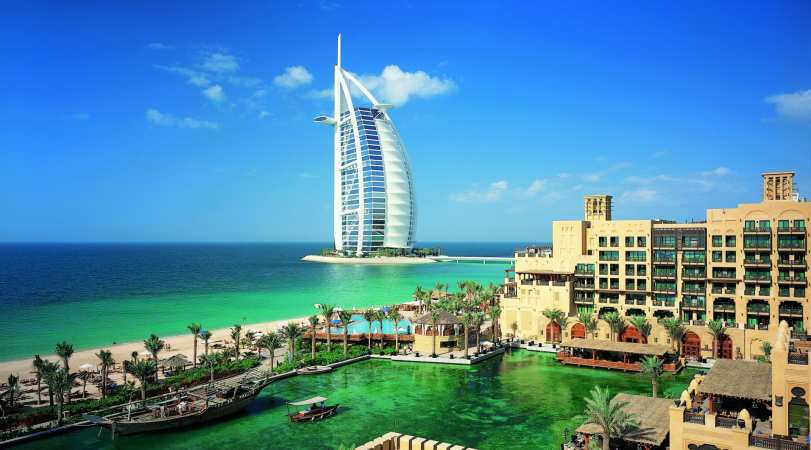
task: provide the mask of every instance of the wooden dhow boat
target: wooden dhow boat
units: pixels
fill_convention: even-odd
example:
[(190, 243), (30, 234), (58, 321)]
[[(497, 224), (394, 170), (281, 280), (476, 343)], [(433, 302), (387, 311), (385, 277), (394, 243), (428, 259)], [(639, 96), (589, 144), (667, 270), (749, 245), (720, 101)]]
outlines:
[[(305, 400), (287, 403), (288, 409), (288, 416), (291, 422), (311, 422), (321, 420), (335, 414), (338, 408), (339, 404), (331, 405), (326, 405), (327, 398), (318, 396)], [(307, 407), (295, 413), (290, 413), (290, 406), (299, 407)]]
[(267, 378), (259, 380), (243, 380), (235, 384), (212, 389), (207, 388), (174, 395), (167, 399), (154, 401), (146, 405), (139, 402), (129, 403), (121, 412), (105, 416), (85, 415), (85, 419), (112, 431), (113, 439), (117, 435), (127, 435), (171, 430), (204, 423), (237, 413), (250, 404), (271, 381)]

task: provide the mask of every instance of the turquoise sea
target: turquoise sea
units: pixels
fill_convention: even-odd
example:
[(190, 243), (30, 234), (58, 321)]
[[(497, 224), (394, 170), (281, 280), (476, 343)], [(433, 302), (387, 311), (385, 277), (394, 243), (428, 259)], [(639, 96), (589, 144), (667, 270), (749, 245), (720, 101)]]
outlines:
[[(185, 333), (187, 324), (198, 322), (209, 329), (303, 316), (313, 313), (315, 303), (333, 303), (346, 307), (380, 305), (408, 301), (417, 284), (427, 288), (438, 282), (454, 285), (459, 280), (470, 279), (485, 283), (502, 281), (506, 264), (465, 264), (445, 263), (409, 266), (376, 266), (320, 264), (299, 261), (302, 256), (318, 252), (326, 243), (262, 244), (0, 244), (0, 361), (52, 353), (56, 342), (66, 340), (83, 349), (142, 339), (151, 333), (174, 335)], [(519, 243), (425, 243), (424, 246), (441, 246), (446, 254), (477, 256), (508, 256), (518, 247)]]

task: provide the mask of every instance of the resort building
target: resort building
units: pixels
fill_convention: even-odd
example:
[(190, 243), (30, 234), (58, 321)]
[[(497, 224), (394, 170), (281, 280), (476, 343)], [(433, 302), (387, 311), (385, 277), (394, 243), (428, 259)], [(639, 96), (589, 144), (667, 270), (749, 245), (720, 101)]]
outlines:
[[(318, 116), (313, 120), (317, 123), (331, 125), (334, 129), (334, 215), (333, 228), (335, 250), (343, 254), (361, 256), (386, 248), (408, 250), (413, 247), (415, 222), (414, 185), (405, 147), (388, 113), (392, 105), (380, 103), (356, 76), (341, 67), (341, 38), (339, 34), (337, 63), (334, 68), (334, 116)], [(369, 105), (356, 105), (353, 95), (366, 101)]]
[[(552, 249), (529, 249), (517, 252), (513, 276), (508, 276), (501, 300), (503, 329), (521, 339), (558, 343), (564, 340), (586, 338), (586, 327), (576, 319), (579, 313), (588, 313), (600, 318), (612, 311), (627, 319), (633, 316), (645, 316), (653, 327), (647, 336), (626, 321), (626, 327), (615, 337), (603, 319), (591, 338), (673, 346), (684, 356), (697, 359), (712, 357), (715, 340), (705, 322), (711, 320), (722, 320), (727, 328), (717, 343), (718, 357), (729, 359), (752, 358), (762, 354), (763, 343), (773, 342), (780, 322), (785, 321), (796, 338), (806, 340), (811, 308), (807, 291), (808, 245), (807, 225), (811, 219), (811, 203), (799, 197), (793, 188), (793, 172), (763, 173), (763, 199), (757, 203), (742, 204), (734, 208), (707, 209), (705, 221), (693, 223), (676, 223), (664, 220), (615, 220), (612, 216), (612, 197), (608, 195), (586, 196), (584, 203), (584, 220), (565, 220), (552, 222)], [(660, 320), (669, 317), (681, 319), (687, 329), (681, 342), (672, 342)], [(544, 311), (561, 310), (569, 319), (562, 324), (546, 317)]]
[(811, 400), (811, 367), (808, 360), (808, 354), (797, 347), (797, 341), (792, 340), (787, 322), (782, 322), (778, 328), (770, 363), (750, 361), (717, 361), (706, 376), (697, 376), (675, 404), (669, 407), (669, 448), (675, 450), (712, 449), (753, 449), (757, 448), (795, 450), (809, 450), (809, 404)]

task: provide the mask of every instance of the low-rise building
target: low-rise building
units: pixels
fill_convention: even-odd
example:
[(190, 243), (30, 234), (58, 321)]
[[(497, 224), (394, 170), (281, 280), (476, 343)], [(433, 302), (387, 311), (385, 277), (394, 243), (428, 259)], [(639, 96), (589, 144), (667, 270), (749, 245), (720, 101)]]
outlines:
[[(798, 338), (807, 339), (806, 331), (810, 325), (811, 304), (807, 293), (808, 235), (807, 225), (811, 219), (811, 205), (793, 190), (793, 172), (763, 173), (763, 198), (759, 203), (741, 204), (734, 208), (708, 209), (705, 221), (681, 224), (663, 220), (615, 220), (612, 216), (612, 197), (608, 195), (586, 196), (584, 203), (584, 220), (564, 220), (552, 222), (552, 249), (529, 249), (516, 253), (514, 275), (503, 288), (501, 326), (506, 333), (522, 339), (549, 342), (586, 337), (586, 327), (576, 319), (582, 313), (603, 317), (611, 311), (623, 317), (642, 316), (647, 317), (652, 328), (647, 335), (629, 324), (614, 338), (619, 341), (671, 345), (688, 358), (712, 357), (717, 343), (717, 357), (728, 359), (750, 359), (763, 354), (763, 344), (774, 340), (778, 323), (785, 321)], [(680, 342), (673, 342), (661, 322), (664, 318), (677, 318), (685, 324), (686, 331)], [(723, 320), (727, 331), (716, 341), (705, 323), (710, 320)], [(613, 334), (606, 322), (600, 320), (592, 338), (611, 339)], [(558, 309), (570, 318), (564, 325), (545, 316), (544, 311)]]

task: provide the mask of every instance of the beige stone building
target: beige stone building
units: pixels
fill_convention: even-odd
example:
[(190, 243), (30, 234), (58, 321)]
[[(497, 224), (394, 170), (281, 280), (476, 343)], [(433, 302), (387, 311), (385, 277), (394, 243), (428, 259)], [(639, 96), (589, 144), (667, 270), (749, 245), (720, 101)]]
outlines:
[[(705, 222), (677, 223), (660, 220), (613, 220), (610, 195), (586, 196), (584, 203), (584, 220), (554, 221), (552, 225), (552, 250), (530, 249), (516, 253), (514, 278), (508, 279), (501, 302), (503, 331), (522, 339), (557, 342), (563, 339), (585, 337), (585, 329), (576, 319), (579, 312), (588, 312), (601, 316), (612, 310), (626, 317), (643, 314), (653, 326), (650, 335), (645, 338), (631, 325), (619, 336), (619, 340), (673, 345), (659, 319), (676, 316), (686, 324), (687, 332), (682, 340), (682, 353), (689, 357), (712, 357), (713, 340), (705, 323), (709, 320), (723, 320), (727, 325), (726, 334), (719, 343), (719, 357), (740, 359), (760, 356), (763, 343), (773, 342), (779, 321), (785, 321), (796, 335), (805, 340), (810, 321), (811, 306), (807, 292), (808, 244), (808, 224), (811, 219), (811, 203), (799, 198), (793, 187), (793, 172), (763, 173), (763, 198), (759, 203), (742, 204), (734, 208), (708, 209)], [(545, 317), (542, 312), (553, 308), (564, 311), (571, 319), (563, 329)], [(606, 322), (599, 321), (598, 338), (607, 339), (610, 334)]]

